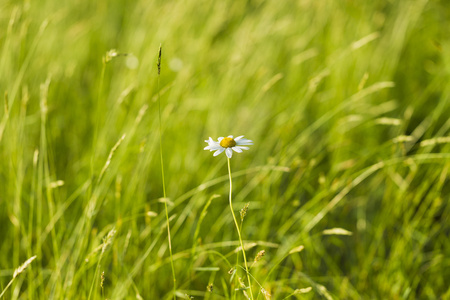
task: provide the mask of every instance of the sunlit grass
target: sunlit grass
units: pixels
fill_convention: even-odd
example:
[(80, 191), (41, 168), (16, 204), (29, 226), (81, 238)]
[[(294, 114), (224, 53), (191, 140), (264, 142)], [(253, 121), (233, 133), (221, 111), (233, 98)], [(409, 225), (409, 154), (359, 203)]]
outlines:
[[(41, 1), (4, 1), (0, 3), (0, 91), (4, 98), (0, 111), (0, 293), (4, 299), (167, 299), (173, 298), (243, 299), (248, 281), (252, 283), (254, 299), (436, 299), (449, 297), (450, 260), (449, 223), (450, 120), (449, 48), (448, 34), (450, 11), (444, 1), (379, 1), (359, 3), (336, 1), (229, 1), (215, 2), (73, 1), (63, 4), (53, 0)], [(233, 212), (246, 208), (245, 221), (238, 224), (249, 267), (249, 279), (241, 256), (235, 269), (237, 255), (242, 249), (227, 199), (230, 192), (226, 158), (213, 156), (203, 150), (207, 137), (243, 134), (255, 143), (244, 155), (232, 156)], [(164, 48), (160, 77), (156, 63), (159, 44)], [(167, 224), (170, 228), (173, 263), (172, 268)], [(165, 168), (161, 175), (160, 144)], [(28, 259), (37, 257), (19, 272)]]

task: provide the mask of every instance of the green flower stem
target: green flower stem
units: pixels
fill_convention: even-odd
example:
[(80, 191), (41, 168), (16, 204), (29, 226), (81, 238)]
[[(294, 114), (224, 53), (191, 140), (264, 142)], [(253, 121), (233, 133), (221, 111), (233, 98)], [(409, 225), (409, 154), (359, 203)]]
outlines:
[(241, 232), (234, 212), (232, 204), (232, 178), (231, 173), (230, 158), (227, 157), (228, 165), (228, 169), (230, 185), (229, 199), (229, 203), (232, 214), (236, 227), (238, 234), (243, 256), (245, 267), (246, 272), (249, 285), (250, 295), (252, 300), (254, 299), (253, 296), (251, 283), (250, 278), (245, 251), (241, 235)]

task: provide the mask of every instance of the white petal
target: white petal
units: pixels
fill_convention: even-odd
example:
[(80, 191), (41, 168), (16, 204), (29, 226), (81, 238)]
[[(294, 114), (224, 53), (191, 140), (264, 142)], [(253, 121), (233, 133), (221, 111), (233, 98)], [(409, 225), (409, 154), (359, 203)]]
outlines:
[(243, 135), (241, 136), (239, 136), (233, 139), (236, 141), (237, 141), (244, 137)]
[(241, 141), (239, 142), (252, 142), (254, 141), (245, 138), (243, 138), (239, 140)]
[(230, 135), (227, 137), (232, 138), (233, 138), (233, 135)]
[(222, 153), (225, 149), (223, 148), (219, 149), (212, 155), (215, 156), (216, 156)]
[(240, 149), (245, 150), (249, 150), (249, 147), (242, 146), (238, 146)]
[(237, 141), (236, 142), (237, 145), (253, 145), (253, 141), (246, 139), (242, 138), (244, 139), (241, 139)]
[(227, 157), (230, 158), (232, 157), (232, 152), (231, 148), (226, 148), (225, 152), (226, 152)]
[(242, 153), (243, 152), (240, 148), (235, 146), (236, 147), (232, 147), (232, 151), (233, 150), (238, 153)]
[(204, 150), (208, 150), (213, 151), (218, 150), (222, 148), (220, 145), (212, 145), (205, 147)]

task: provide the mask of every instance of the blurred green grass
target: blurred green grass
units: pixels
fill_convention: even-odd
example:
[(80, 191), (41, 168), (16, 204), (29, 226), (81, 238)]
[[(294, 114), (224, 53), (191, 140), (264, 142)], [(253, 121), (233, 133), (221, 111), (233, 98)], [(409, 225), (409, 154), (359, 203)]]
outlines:
[[(26, 271), (18, 276), (4, 296), (9, 299), (87, 299), (92, 282), (96, 288), (90, 299), (163, 299), (171, 297), (172, 279), (168, 255), (159, 160), (156, 56), (160, 43), (163, 48), (161, 96), (167, 193), (173, 205), (169, 205), (178, 291), (181, 298), (185, 294), (212, 299), (233, 298), (229, 269), (234, 264), (238, 239), (227, 204), (228, 189), (225, 156), (214, 157), (202, 149), (208, 137), (243, 134), (256, 143), (248, 152), (232, 157), (235, 210), (251, 202), (243, 227), (243, 238), (254, 246), (246, 252), (250, 260), (263, 248), (267, 254), (250, 272), (276, 300), (288, 297), (296, 290), (312, 286), (312, 292), (292, 295), (301, 299), (443, 299), (450, 295), (449, 195), (450, 63), (449, 22), (450, 10), (445, 1), (378, 1), (359, 3), (348, 1), (108, 1), (5, 1), (0, 2), (0, 92), (8, 94), (0, 112), (0, 292), (7, 286), (16, 268), (33, 255), (38, 255)], [(322, 235), (322, 230), (341, 227), (354, 233), (350, 236)], [(115, 152), (108, 167), (100, 178), (111, 149), (125, 133), (125, 137)], [(102, 59), (111, 48), (125, 54), (103, 64)], [(115, 237), (101, 255), (103, 239), (115, 227)], [(201, 224), (198, 219), (207, 202), (215, 193), (221, 196), (213, 199)], [(102, 292), (96, 267), (98, 263), (106, 278)], [(304, 251), (285, 256), (298, 245), (304, 245)], [(207, 284), (214, 283), (214, 293), (206, 293)], [(193, 240), (198, 225), (200, 240)]]

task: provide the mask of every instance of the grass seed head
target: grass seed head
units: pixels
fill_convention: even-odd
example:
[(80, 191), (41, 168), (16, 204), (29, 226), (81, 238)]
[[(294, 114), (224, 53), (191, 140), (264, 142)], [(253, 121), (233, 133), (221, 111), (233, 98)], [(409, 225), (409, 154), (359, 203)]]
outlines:
[(262, 259), (262, 258), (265, 254), (265, 250), (262, 250), (258, 252), (254, 260), (255, 263)]
[(119, 55), (116, 49), (112, 49), (108, 51), (107, 51), (105, 56), (104, 58), (104, 62), (106, 63), (110, 61), (114, 58), (118, 56)]
[(266, 300), (271, 299), (271, 295), (263, 288), (261, 288), (261, 292), (264, 296)]
[(246, 203), (245, 205), (240, 211), (241, 222), (243, 222), (244, 219), (248, 211), (248, 208), (250, 203)]
[(308, 292), (312, 291), (312, 287), (306, 287), (308, 288), (296, 289), (294, 292), (294, 294), (299, 294), (310, 293)]
[(209, 283), (207, 287), (207, 291), (212, 293), (213, 291), (213, 283)]
[(107, 51), (104, 57), (103, 58), (103, 62), (104, 64), (109, 62), (115, 58), (119, 56), (126, 56), (130, 54), (126, 53), (121, 53), (116, 50), (117, 49), (112, 49), (108, 51)]
[(244, 283), (242, 279), (243, 278), (238, 277), (238, 280), (241, 287), (241, 289), (246, 299), (250, 299), (250, 298), (245, 290), (246, 288), (247, 290), (247, 288)]
[(37, 256), (33, 256), (26, 261), (19, 267), (16, 269), (13, 275), (13, 279), (15, 278), (25, 270)]
[(105, 277), (105, 272), (103, 271), (101, 274), (101, 280), (100, 285), (103, 290)]
[(305, 246), (301, 245), (297, 247), (296, 247), (289, 251), (289, 254), (297, 253), (303, 251), (304, 247)]
[(158, 54), (158, 59), (157, 63), (158, 71), (158, 75), (160, 75), (161, 65), (162, 48), (162, 47), (160, 43)]
[(107, 235), (103, 240), (102, 253), (104, 253), (105, 252), (107, 247), (111, 244), (114, 236), (116, 232), (115, 228), (114, 228), (110, 230)]

